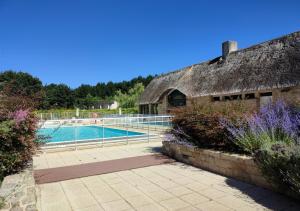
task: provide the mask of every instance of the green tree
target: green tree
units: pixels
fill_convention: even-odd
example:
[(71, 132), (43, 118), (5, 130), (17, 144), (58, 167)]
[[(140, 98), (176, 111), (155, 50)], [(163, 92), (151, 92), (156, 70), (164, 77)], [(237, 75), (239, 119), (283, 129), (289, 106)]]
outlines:
[(67, 85), (63, 84), (51, 84), (44, 87), (45, 95), (43, 106), (44, 109), (59, 108), (73, 108), (74, 106), (74, 98), (72, 90)]
[(102, 99), (105, 99), (105, 88), (106, 84), (104, 83), (97, 83), (95, 87), (95, 92), (96, 96)]
[(139, 76), (128, 81), (114, 82), (110, 81), (106, 83), (98, 83), (94, 86), (85, 84), (80, 85), (78, 88), (70, 89), (67, 85), (61, 84), (52, 84), (43, 86), (41, 80), (27, 73), (8, 70), (6, 71), (0, 72), (0, 91), (4, 92), (8, 95), (13, 96), (22, 96), (32, 100), (37, 108), (41, 109), (62, 108), (71, 108), (75, 106), (82, 108), (89, 108), (101, 101), (110, 101), (117, 97), (123, 102), (121, 107), (134, 107), (137, 101), (136, 92), (139, 92), (138, 87), (146, 87), (155, 76), (150, 75), (146, 77)]
[(137, 107), (139, 98), (142, 93), (144, 90), (144, 85), (141, 83), (136, 83), (133, 88), (129, 89), (128, 93), (124, 93), (120, 90), (118, 90), (115, 96), (115, 100), (118, 102), (120, 107), (123, 108), (132, 108)]
[(36, 77), (24, 72), (18, 72), (10, 70), (6, 71), (0, 72), (0, 91), (4, 92), (7, 94), (5, 95), (14, 96), (21, 96), (33, 100), (35, 103), (37, 107), (41, 101), (44, 95), (43, 92), (43, 86), (41, 81)]
[(86, 98), (88, 95), (95, 96), (95, 87), (94, 87), (90, 85), (83, 84), (78, 87), (79, 88), (74, 89), (74, 96), (77, 98)]
[(105, 97), (107, 97), (115, 95), (116, 91), (116, 87), (114, 83), (110, 81), (106, 84), (105, 91)]

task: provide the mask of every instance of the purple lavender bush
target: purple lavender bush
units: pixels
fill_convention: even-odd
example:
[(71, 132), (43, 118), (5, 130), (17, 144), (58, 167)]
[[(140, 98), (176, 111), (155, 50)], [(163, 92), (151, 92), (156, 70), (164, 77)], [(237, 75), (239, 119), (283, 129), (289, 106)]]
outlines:
[(259, 112), (254, 114), (250, 116), (245, 117), (234, 123), (225, 119), (221, 119), (221, 124), (229, 131), (233, 138), (235, 144), (242, 148), (245, 152), (249, 153), (253, 153), (257, 150), (267, 147), (275, 143), (284, 143), (289, 146), (294, 144), (299, 145), (300, 138), (300, 112), (293, 107), (280, 100), (273, 104), (271, 103), (261, 108)]
[(190, 146), (194, 146), (194, 144), (188, 140), (192, 138), (187, 134), (179, 127), (176, 128), (173, 128), (169, 131), (165, 133), (164, 137), (164, 141), (167, 141), (176, 143), (181, 145)]
[(221, 119), (221, 124), (229, 131), (233, 138), (233, 142), (240, 147), (246, 152), (253, 155), (257, 164), (265, 178), (279, 191), (287, 194), (297, 199), (300, 199), (300, 112), (296, 108), (282, 101), (278, 101), (273, 104), (269, 104), (261, 108), (259, 112), (244, 118), (234, 123), (225, 119)]

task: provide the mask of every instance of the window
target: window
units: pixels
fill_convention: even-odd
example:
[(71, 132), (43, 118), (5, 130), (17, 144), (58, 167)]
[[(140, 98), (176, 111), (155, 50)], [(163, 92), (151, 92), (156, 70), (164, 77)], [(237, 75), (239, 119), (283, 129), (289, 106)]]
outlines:
[(232, 95), (228, 96), (224, 96), (224, 100), (241, 100), (242, 99), (242, 95)]
[(234, 95), (230, 96), (232, 100), (241, 100), (242, 99), (242, 95)]
[(255, 94), (253, 93), (247, 93), (249, 94), (245, 94), (245, 98), (246, 100), (249, 99), (255, 99)]
[(264, 93), (260, 93), (260, 96), (263, 97), (272, 96), (272, 92), (268, 92)]
[(221, 100), (220, 97), (218, 97), (216, 96), (211, 99), (215, 102), (216, 101), (220, 101)]
[(168, 101), (169, 105), (176, 107), (181, 106), (185, 106), (186, 104), (186, 96), (184, 94), (177, 90), (174, 90), (173, 92), (168, 95)]
[(140, 105), (140, 113), (143, 114), (149, 114), (149, 107), (146, 103), (145, 105)]
[(231, 99), (230, 96), (224, 96), (224, 100), (230, 100)]

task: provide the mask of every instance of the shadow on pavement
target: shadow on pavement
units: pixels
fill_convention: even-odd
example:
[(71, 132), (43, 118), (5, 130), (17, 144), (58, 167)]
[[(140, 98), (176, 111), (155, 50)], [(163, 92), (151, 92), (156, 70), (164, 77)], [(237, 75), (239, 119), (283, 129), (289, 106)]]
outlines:
[(274, 192), (270, 190), (245, 183), (235, 179), (229, 178), (227, 178), (225, 182), (230, 187), (240, 191), (241, 193), (235, 195), (239, 196), (249, 203), (254, 203), (259, 204), (270, 210), (300, 210), (300, 203), (297, 201), (284, 195)]

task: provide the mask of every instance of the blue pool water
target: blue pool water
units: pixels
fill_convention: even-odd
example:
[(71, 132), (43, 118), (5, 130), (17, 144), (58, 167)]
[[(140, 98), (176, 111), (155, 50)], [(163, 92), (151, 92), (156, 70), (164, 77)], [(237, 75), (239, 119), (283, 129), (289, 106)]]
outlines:
[(76, 140), (79, 141), (92, 140), (106, 138), (115, 138), (125, 136), (134, 136), (143, 135), (145, 134), (141, 133), (123, 130), (108, 128), (97, 126), (76, 126), (78, 127), (70, 126), (68, 127), (64, 126), (66, 127), (52, 128), (40, 128), (37, 134), (48, 138), (45, 140), (49, 143), (60, 142), (71, 142)]

